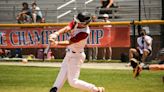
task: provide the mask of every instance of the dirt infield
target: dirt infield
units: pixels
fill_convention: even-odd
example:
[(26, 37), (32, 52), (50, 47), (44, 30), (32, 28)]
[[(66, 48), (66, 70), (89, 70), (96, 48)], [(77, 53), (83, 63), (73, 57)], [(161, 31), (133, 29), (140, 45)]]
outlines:
[[(125, 64), (127, 63), (84, 63), (82, 66), (82, 68), (99, 69), (120, 69), (129, 70), (133, 68), (129, 67), (125, 67)], [(31, 66), (46, 67), (60, 67), (61, 65), (61, 63), (58, 63), (54, 62), (56, 63), (52, 62), (54, 63), (48, 62), (30, 62), (26, 63), (20, 62), (4, 62), (0, 61), (0, 65), (10, 65), (25, 66)]]

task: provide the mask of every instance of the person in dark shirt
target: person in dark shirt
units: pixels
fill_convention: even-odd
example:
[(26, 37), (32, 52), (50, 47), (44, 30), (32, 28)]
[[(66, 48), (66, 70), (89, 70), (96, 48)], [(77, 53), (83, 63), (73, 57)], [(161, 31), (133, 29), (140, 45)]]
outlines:
[(101, 5), (100, 9), (101, 8), (99, 12), (101, 14), (112, 14), (114, 12), (109, 8), (117, 8), (119, 7), (114, 5), (114, 0), (100, 0)]
[(22, 24), (21, 23), (31, 22), (32, 20), (32, 15), (31, 10), (28, 6), (28, 3), (24, 2), (22, 4), (23, 7), (21, 11), (17, 16), (16, 18), (18, 23)]

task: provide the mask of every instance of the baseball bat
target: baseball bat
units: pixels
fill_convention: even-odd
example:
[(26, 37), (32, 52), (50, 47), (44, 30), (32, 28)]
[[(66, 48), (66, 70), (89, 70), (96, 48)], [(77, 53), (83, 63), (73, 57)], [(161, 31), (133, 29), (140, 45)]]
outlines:
[(47, 47), (46, 47), (44, 51), (44, 55), (47, 55), (50, 48), (51, 43), (49, 42)]

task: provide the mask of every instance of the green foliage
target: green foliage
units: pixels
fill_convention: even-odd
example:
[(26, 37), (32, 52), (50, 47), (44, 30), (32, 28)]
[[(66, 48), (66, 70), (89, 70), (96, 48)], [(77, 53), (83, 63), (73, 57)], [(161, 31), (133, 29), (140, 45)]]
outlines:
[[(164, 76), (164, 71), (157, 71), (153, 72), (149, 71), (143, 71), (141, 76), (137, 79), (132, 78), (132, 71), (130, 70), (111, 70), (105, 69), (107, 70), (91, 69), (81, 69), (81, 74), (80, 79), (96, 84), (98, 86), (104, 86), (106, 90), (106, 92), (163, 92), (164, 88), (164, 84), (162, 82), (162, 76)], [(6, 66), (0, 65), (0, 92), (49, 92), (49, 90), (53, 84), (59, 70), (59, 68), (41, 67), (35, 67), (15, 66)], [(66, 83), (62, 89), (61, 92), (81, 92), (80, 90), (70, 87), (67, 82)]]

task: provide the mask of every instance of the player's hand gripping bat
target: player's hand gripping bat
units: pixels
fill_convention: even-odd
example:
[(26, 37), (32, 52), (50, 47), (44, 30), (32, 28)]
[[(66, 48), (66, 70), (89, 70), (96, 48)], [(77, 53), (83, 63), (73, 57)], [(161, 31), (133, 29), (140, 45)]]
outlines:
[(50, 48), (52, 42), (56, 42), (55, 41), (59, 34), (60, 33), (56, 32), (52, 34), (50, 34), (49, 39), (48, 45), (45, 49), (44, 51), (44, 55), (48, 55), (47, 54)]

